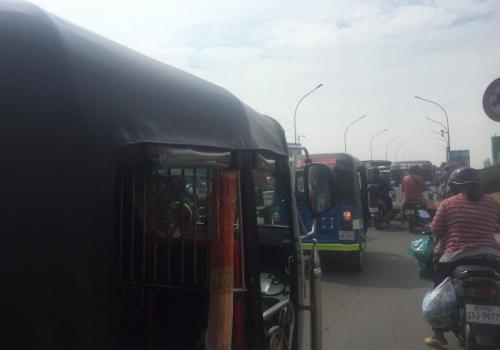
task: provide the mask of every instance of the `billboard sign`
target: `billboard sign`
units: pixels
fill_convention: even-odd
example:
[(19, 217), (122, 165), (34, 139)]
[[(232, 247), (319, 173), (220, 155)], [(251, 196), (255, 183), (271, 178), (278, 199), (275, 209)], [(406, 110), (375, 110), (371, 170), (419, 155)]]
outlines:
[(450, 151), (450, 163), (455, 166), (464, 167), (470, 167), (470, 154), (469, 150), (454, 150)]
[(491, 138), (492, 154), (492, 164), (495, 165), (500, 164), (500, 136), (494, 136)]

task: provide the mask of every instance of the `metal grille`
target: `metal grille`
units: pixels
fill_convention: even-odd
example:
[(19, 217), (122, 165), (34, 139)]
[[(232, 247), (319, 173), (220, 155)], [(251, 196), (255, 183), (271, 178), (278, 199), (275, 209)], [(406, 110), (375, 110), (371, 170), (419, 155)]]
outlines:
[(208, 169), (175, 169), (120, 169), (118, 179), (118, 217), (119, 272), (120, 280), (125, 283), (166, 287), (199, 288), (208, 286), (208, 251), (207, 220), (210, 180), (212, 171)]

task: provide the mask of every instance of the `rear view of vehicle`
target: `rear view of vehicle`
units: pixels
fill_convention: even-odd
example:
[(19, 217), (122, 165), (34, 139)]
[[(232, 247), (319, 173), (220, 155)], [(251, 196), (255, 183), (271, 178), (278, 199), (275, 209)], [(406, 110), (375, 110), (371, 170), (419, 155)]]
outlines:
[(390, 181), (390, 161), (375, 161), (362, 161), (365, 167), (367, 182), (367, 187), (369, 202), (369, 212), (372, 225), (378, 230), (380, 230), (384, 224), (390, 226), (391, 221), (395, 215), (393, 209), (393, 199), (389, 197), (391, 192)]
[[(317, 217), (317, 226), (315, 236), (303, 242), (302, 248), (309, 251), (312, 247), (312, 238), (318, 241), (317, 247), (323, 259), (323, 265), (327, 267), (329, 258), (337, 258), (346, 263), (347, 268), (359, 271), (364, 268), (366, 243), (366, 224), (368, 220), (368, 198), (366, 186), (366, 178), (363, 165), (355, 158), (347, 154), (321, 154), (311, 156), (313, 163), (321, 163), (329, 166), (335, 176), (337, 187), (337, 196), (335, 205), (331, 210)], [(300, 216), (307, 230), (311, 227), (311, 219), (304, 204), (304, 194), (300, 171), (297, 171), (297, 203)]]
[(368, 185), (369, 203), (369, 210), (371, 221), (377, 230), (380, 230), (382, 227), (382, 225), (385, 221), (385, 217), (383, 214), (384, 209), (380, 202), (380, 201), (376, 193), (377, 192), (376, 185)]
[(463, 342), (467, 350), (478, 349), (495, 349), (500, 347), (500, 274), (494, 269), (490, 267), (479, 265), (464, 265), (456, 268), (453, 274), (453, 284), (457, 298), (459, 311), (458, 316), (457, 329), (454, 330), (456, 334)]
[(425, 231), (425, 226), (429, 223), (430, 219), (429, 213), (424, 209), (420, 203), (416, 202), (406, 202), (403, 207), (403, 213), (408, 223), (408, 228), (411, 233), (417, 233)]
[(439, 203), (438, 202), (436, 192), (436, 188), (434, 184), (434, 169), (431, 162), (427, 161), (407, 161), (403, 162), (396, 162), (392, 163), (390, 170), (391, 186), (393, 190), (391, 195), (393, 200), (393, 205), (394, 211), (403, 214), (401, 210), (403, 202), (404, 196), (401, 190), (401, 184), (403, 179), (409, 172), (410, 167), (418, 165), (421, 169), (423, 178), (424, 178), (426, 186), (426, 190), (423, 195), (426, 203), (428, 212), (434, 214), (437, 209)]

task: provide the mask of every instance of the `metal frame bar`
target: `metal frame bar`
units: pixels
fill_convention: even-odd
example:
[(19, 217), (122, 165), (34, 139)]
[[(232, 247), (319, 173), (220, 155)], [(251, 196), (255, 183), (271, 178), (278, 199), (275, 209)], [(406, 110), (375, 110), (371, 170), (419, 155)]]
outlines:
[(197, 182), (197, 170), (195, 167), (193, 170), (193, 196), (194, 200), (193, 205), (194, 209), (193, 222), (194, 240), (194, 244), (193, 255), (194, 253), (193, 262), (194, 260), (193, 267), (193, 284), (196, 285), (197, 283), (197, 244), (198, 234), (197, 225), (198, 223), (197, 216), (199, 213), (198, 203)]
[(142, 277), (143, 281), (147, 280), (146, 271), (146, 242), (147, 220), (147, 175), (147, 171), (148, 170), (144, 169), (143, 174), (143, 222), (142, 233), (143, 237), (142, 238)]
[(120, 183), (119, 188), (120, 186), (119, 195), (119, 233), (119, 250), (118, 255), (119, 261), (118, 265), (119, 267), (118, 274), (120, 281), (123, 277), (123, 234), (124, 236), (123, 230), (124, 224), (123, 226), (124, 203), (124, 170), (120, 170)]
[(131, 232), (130, 236), (131, 240), (130, 245), (130, 264), (129, 277), (132, 281), (134, 279), (135, 265), (135, 177), (136, 175), (134, 170), (132, 173), (131, 195), (132, 193), (131, 206)]
[[(249, 348), (265, 349), (265, 340), (263, 327), (257, 325), (263, 325), (259, 266), (258, 258), (255, 253), (258, 251), (258, 238), (256, 234), (244, 235), (245, 268), (247, 272), (245, 278), (248, 294), (246, 299), (247, 307), (247, 314), (249, 319), (247, 339)], [(255, 200), (253, 170), (253, 153), (249, 151), (242, 151), (238, 153), (242, 165), (241, 172), (241, 197), (243, 220), (242, 225), (244, 232), (257, 232), (257, 220), (255, 206)]]
[[(185, 189), (185, 168), (181, 168), (181, 181), (182, 191), (180, 199), (180, 212), (179, 227), (182, 233), (185, 229), (184, 224), (184, 200), (183, 193)], [(180, 255), (181, 263), (181, 284), (184, 285), (185, 281), (185, 268), (184, 264), (185, 252), (184, 238), (181, 238), (181, 257)]]

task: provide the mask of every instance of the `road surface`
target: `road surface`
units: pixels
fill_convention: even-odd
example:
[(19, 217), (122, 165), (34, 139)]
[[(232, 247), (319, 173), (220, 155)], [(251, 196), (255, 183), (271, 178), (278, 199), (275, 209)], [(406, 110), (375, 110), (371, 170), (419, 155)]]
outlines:
[[(424, 337), (432, 333), (421, 312), (421, 302), (427, 290), (431, 288), (431, 283), (418, 279), (416, 265), (406, 252), (410, 241), (419, 238), (406, 231), (399, 231), (399, 224), (394, 224), (392, 229), (377, 231), (373, 229), (368, 232), (367, 257), (367, 265), (364, 272), (358, 273), (347, 272), (344, 268), (338, 266), (324, 266), (322, 289), (323, 297), (323, 350), (349, 350), (368, 349), (379, 350), (429, 349), (423, 344)], [(448, 333), (447, 338), (449, 342), (448, 350), (461, 349), (453, 334)]]

